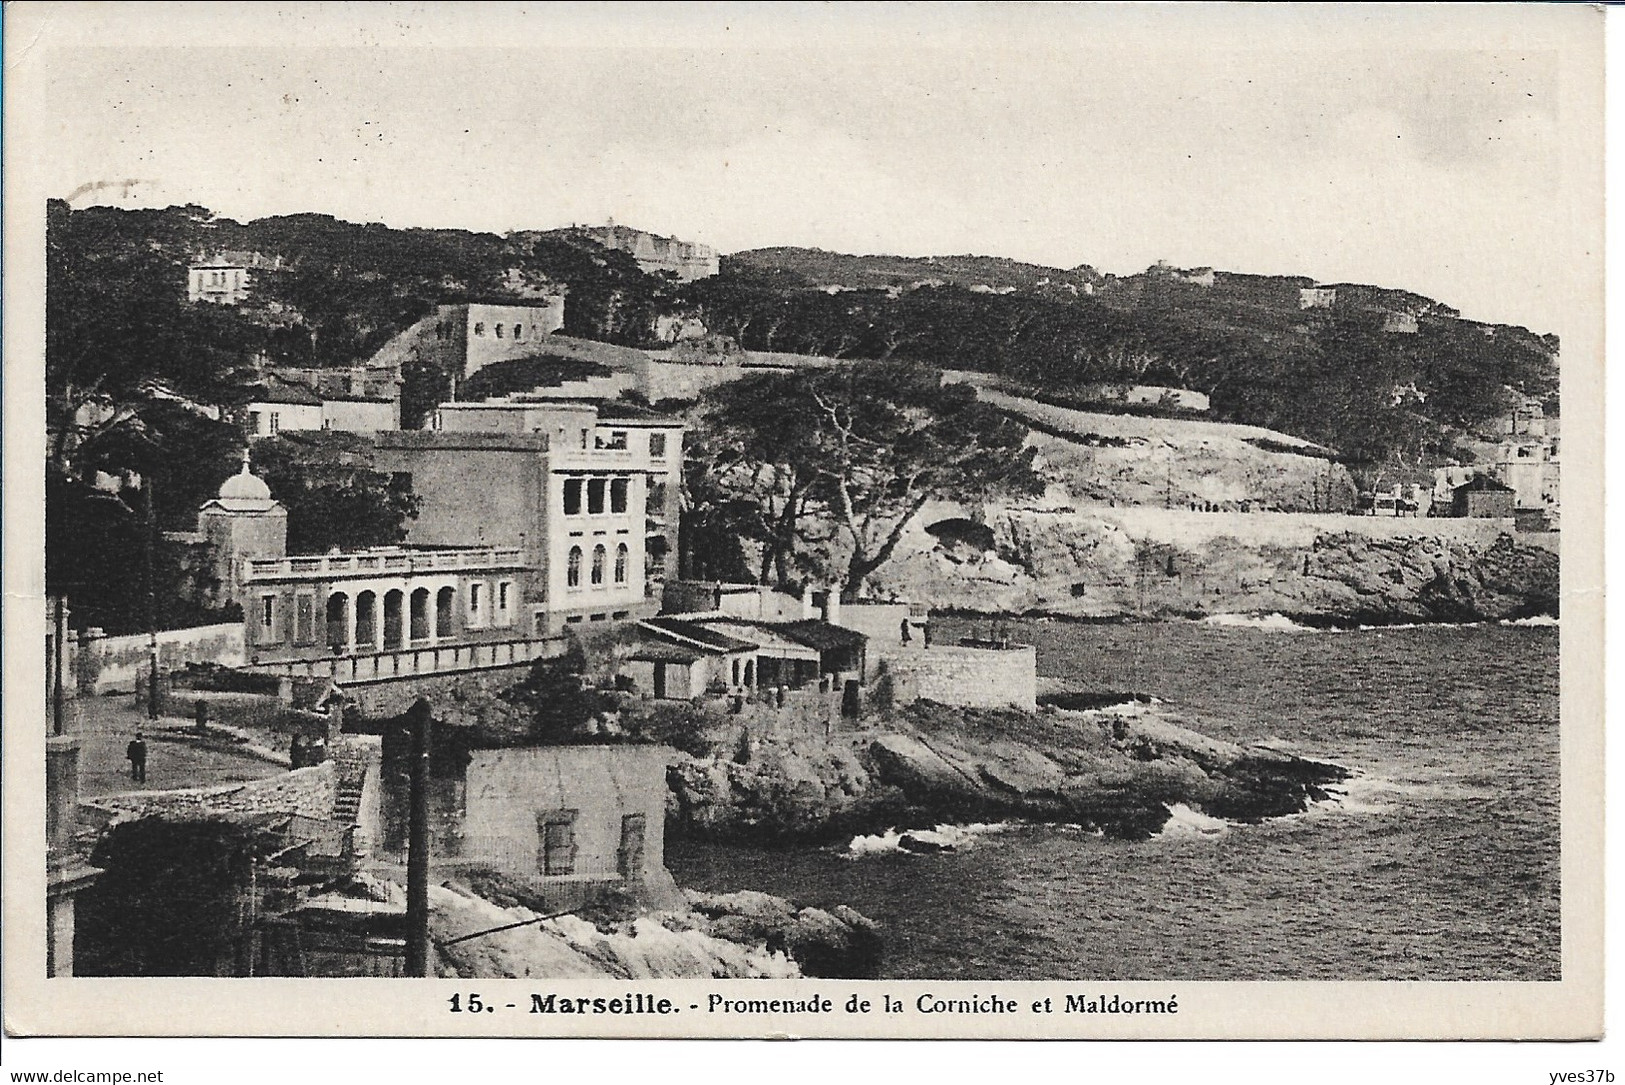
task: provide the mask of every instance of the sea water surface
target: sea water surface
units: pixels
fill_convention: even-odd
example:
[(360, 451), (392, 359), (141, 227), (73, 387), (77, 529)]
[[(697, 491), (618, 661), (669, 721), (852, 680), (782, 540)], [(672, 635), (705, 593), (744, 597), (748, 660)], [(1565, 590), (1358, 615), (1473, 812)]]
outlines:
[[(1069, 688), (1144, 692), (1175, 703), (1215, 736), (1330, 759), (1356, 771), (1342, 800), (1260, 825), (1230, 825), (1181, 808), (1157, 839), (1138, 843), (1112, 841), (1065, 826), (1009, 825), (943, 829), (957, 850), (923, 855), (898, 852), (885, 837), (867, 838), (852, 848), (784, 851), (671, 841), (666, 860), (680, 884), (710, 890), (758, 889), (813, 905), (849, 904), (884, 925), (887, 977), (962, 979), (1398, 979), (1551, 980), (1560, 979), (1559, 856), (1558, 630), (1543, 626), (1429, 626), (1329, 632), (1301, 630), (1287, 622), (1171, 622), (1107, 625), (1011, 620), (1011, 634), (1037, 645), (1039, 674), (1064, 679)], [(937, 633), (957, 637), (955, 622), (939, 622)]]

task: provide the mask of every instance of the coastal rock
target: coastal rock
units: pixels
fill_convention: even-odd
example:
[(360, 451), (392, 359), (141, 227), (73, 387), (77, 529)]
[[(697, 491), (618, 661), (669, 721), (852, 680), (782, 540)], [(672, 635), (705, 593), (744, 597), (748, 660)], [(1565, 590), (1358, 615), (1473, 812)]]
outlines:
[(1202, 513), (1182, 509), (1094, 507), (1074, 510), (993, 509), (986, 514), (995, 549), (975, 559), (943, 546), (925, 527), (911, 528), (891, 561), (872, 578), (874, 589), (937, 607), (986, 612), (1149, 617), (1281, 613), (1301, 620), (1375, 624), (1398, 622), (1496, 620), (1558, 613), (1558, 554), (1542, 546), (1519, 540), (1494, 520), (1407, 519), (1278, 513)]
[(801, 976), (832, 978), (870, 978), (877, 974), (884, 944), (878, 925), (844, 904), (828, 910), (797, 906), (781, 898), (754, 892), (711, 894), (690, 891), (676, 910), (634, 913), (610, 920), (601, 912), (541, 919), (541, 914), (516, 903), (505, 906), (478, 895), (465, 885), (431, 886), (431, 935), (438, 948), (438, 973), (444, 977), (485, 978), (791, 978)]
[(813, 907), (797, 908), (788, 901), (757, 892), (711, 894), (690, 890), (687, 894), (692, 910), (707, 920), (701, 927), (712, 936), (747, 945), (759, 945), (769, 952), (782, 952), (797, 964), (804, 975), (825, 978), (872, 978), (877, 975), (882, 955), (882, 940), (877, 924), (844, 904), (829, 911)]
[[(1021, 819), (1086, 825), (1118, 838), (1142, 839), (1158, 831), (1180, 802), (1212, 816), (1251, 821), (1303, 810), (1308, 802), (1325, 797), (1321, 786), (1345, 777), (1342, 768), (1273, 751), (1245, 747), (1204, 736), (1171, 706), (1134, 704), (1084, 710), (967, 709), (921, 702), (889, 716), (882, 729), (777, 737), (775, 753), (744, 766), (717, 758), (686, 757), (673, 766), (669, 832), (785, 845), (926, 828), (942, 823)], [(742, 896), (719, 931), (754, 936), (786, 921), (776, 905)]]

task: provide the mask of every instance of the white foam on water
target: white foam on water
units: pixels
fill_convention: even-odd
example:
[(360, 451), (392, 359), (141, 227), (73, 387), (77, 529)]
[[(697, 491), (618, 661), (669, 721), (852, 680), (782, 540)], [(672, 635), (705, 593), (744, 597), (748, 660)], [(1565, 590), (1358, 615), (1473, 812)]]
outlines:
[(894, 828), (880, 834), (855, 836), (843, 854), (848, 858), (859, 858), (867, 856), (902, 852), (908, 854), (930, 854), (912, 852), (901, 846), (902, 837), (908, 836), (923, 843), (946, 849), (962, 850), (975, 844), (979, 837), (1009, 830), (1018, 826), (1016, 822), (976, 823), (964, 825), (941, 824), (932, 829), (899, 830)]
[(1231, 824), (1225, 820), (1207, 815), (1183, 803), (1176, 803), (1169, 807), (1170, 817), (1161, 830), (1155, 835), (1155, 839), (1209, 838), (1223, 835), (1229, 831)]
[(1209, 616), (1201, 620), (1204, 624), (1228, 628), (1246, 628), (1272, 632), (1316, 632), (1310, 627), (1302, 625), (1279, 613), (1260, 615), (1222, 613)]
[(1499, 625), (1506, 627), (1531, 627), (1536, 628), (1559, 627), (1560, 623), (1559, 618), (1549, 615), (1538, 615), (1519, 619), (1500, 620)]

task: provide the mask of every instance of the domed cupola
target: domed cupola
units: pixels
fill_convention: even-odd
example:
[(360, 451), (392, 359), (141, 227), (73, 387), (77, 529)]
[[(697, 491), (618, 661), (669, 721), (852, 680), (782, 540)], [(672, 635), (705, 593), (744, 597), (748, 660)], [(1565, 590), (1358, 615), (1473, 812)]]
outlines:
[(268, 511), (274, 503), (268, 485), (250, 470), (249, 453), (245, 449), (240, 472), (230, 477), (223, 483), (218, 492), (218, 501), (224, 508), (234, 511)]

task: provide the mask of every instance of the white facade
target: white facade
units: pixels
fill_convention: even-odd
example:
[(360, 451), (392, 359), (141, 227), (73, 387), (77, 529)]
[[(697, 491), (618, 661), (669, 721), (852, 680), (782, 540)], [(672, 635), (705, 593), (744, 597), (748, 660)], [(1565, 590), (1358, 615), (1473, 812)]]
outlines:
[(272, 437), (283, 431), (301, 431), (320, 430), (324, 428), (323, 406), (319, 403), (308, 404), (256, 401), (247, 404), (245, 409), (246, 429), (250, 438)]
[(204, 302), (216, 304), (235, 305), (247, 299), (251, 282), (251, 271), (247, 266), (207, 263), (188, 268), (188, 301), (193, 302)]

